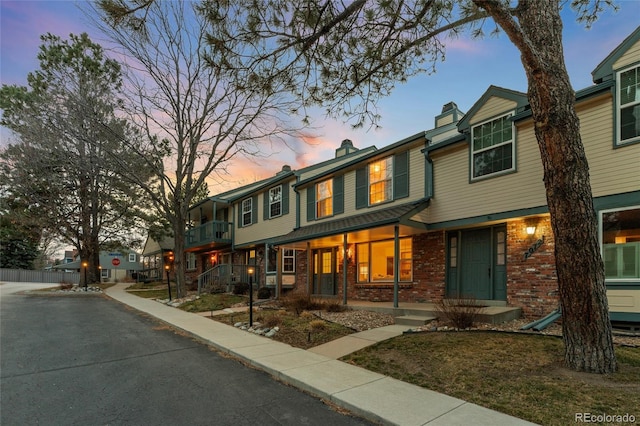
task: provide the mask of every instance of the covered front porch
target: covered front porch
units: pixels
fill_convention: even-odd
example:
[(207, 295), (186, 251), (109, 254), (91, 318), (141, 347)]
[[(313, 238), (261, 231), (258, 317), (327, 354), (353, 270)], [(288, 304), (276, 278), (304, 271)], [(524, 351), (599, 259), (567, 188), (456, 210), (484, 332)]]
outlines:
[(341, 219), (320, 222), (300, 228), (276, 240), (274, 244), (279, 250), (292, 249), (304, 253), (303, 259), (298, 259), (299, 271), (303, 273), (305, 291), (314, 297), (341, 298), (344, 304), (348, 304), (348, 300), (377, 300), (392, 301), (395, 308), (403, 297), (408, 298), (407, 290), (417, 285), (414, 273), (414, 237), (427, 234), (426, 224), (419, 220), (421, 213), (428, 207), (428, 199), (417, 202), (380, 209)]

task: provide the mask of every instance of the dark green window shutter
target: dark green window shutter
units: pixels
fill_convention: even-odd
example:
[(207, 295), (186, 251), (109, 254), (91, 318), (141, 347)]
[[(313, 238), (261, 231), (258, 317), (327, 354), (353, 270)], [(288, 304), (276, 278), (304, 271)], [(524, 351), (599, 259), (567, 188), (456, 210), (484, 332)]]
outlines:
[(238, 210), (237, 221), (237, 228), (241, 228), (243, 227), (242, 214), (242, 201), (240, 201), (237, 205)]
[(393, 168), (394, 179), (393, 182), (393, 194), (394, 199), (404, 198), (409, 196), (409, 151), (394, 155)]
[(252, 224), (258, 223), (258, 196), (256, 195), (252, 197)]
[(269, 219), (270, 210), (269, 201), (269, 194), (270, 190), (266, 190), (263, 194), (263, 220), (265, 221)]
[(315, 186), (313, 185), (308, 187), (307, 188), (307, 221), (314, 221), (315, 219)]
[(344, 176), (342, 175), (340, 176), (335, 176), (333, 179), (333, 215), (344, 213)]
[(364, 208), (368, 206), (368, 184), (367, 167), (356, 170), (356, 186), (355, 203), (356, 209)]
[(289, 213), (289, 196), (290, 186), (289, 182), (285, 182), (282, 186), (282, 215), (285, 215)]

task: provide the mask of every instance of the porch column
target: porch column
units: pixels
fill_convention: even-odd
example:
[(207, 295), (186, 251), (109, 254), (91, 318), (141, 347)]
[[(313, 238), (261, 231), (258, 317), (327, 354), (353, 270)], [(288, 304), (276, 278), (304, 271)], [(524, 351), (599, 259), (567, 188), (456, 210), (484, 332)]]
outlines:
[(397, 224), (394, 228), (394, 277), (393, 304), (394, 308), (398, 308), (398, 303), (399, 281), (399, 258), (400, 254), (399, 241), (399, 227)]
[(343, 235), (343, 305), (347, 305), (347, 294), (348, 280), (347, 276), (348, 258), (347, 253), (348, 247), (347, 234), (346, 231)]
[(282, 261), (284, 247), (278, 247), (276, 254), (276, 281), (275, 294), (276, 298), (279, 298), (281, 290), (282, 282), (282, 266), (283, 262)]
[(312, 255), (310, 246), (310, 242), (306, 242), (307, 262), (307, 267), (306, 288), (307, 294), (311, 294), (310, 290), (313, 271), (312, 259)]

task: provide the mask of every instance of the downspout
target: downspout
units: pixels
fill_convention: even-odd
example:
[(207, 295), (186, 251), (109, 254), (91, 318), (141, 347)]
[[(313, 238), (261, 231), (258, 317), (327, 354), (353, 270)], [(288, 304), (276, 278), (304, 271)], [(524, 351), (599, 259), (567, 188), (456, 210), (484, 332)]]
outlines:
[(425, 167), (425, 198), (429, 199), (433, 197), (434, 193), (434, 180), (433, 182), (434, 172), (433, 161), (430, 155), (430, 151), (426, 150), (424, 153), (426, 162)]
[(279, 246), (276, 255), (276, 284), (275, 291), (276, 295), (275, 296), (277, 300), (280, 295), (282, 279), (283, 252), (283, 248)]

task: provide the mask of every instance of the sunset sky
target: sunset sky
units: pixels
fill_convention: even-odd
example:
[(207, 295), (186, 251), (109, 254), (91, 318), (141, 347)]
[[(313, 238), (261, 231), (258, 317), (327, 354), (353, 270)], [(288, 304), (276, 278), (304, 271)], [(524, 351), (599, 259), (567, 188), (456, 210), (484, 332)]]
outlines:
[[(353, 130), (348, 123), (326, 119), (320, 111), (314, 118), (316, 138), (309, 145), (296, 140), (291, 144), (297, 152), (284, 149), (254, 163), (239, 159), (233, 167), (229, 185), (233, 186), (272, 176), (286, 163), (295, 169), (332, 158), (335, 150), (343, 139), (351, 139), (356, 147), (376, 146), (380, 148), (419, 132), (433, 127), (435, 116), (440, 113), (443, 105), (451, 101), (455, 102), (462, 111), (467, 111), (482, 95), (490, 85), (526, 92), (526, 82), (518, 52), (502, 33), (498, 38), (479, 40), (458, 39), (448, 43), (446, 62), (438, 65), (436, 75), (415, 77), (406, 84), (399, 84), (390, 97), (384, 99), (379, 105), (381, 116), (380, 129), (368, 128)], [(2, 84), (26, 85), (26, 74), (38, 68), (37, 53), (40, 42), (40, 35), (48, 32), (67, 38), (70, 33), (79, 34), (86, 31), (94, 41), (106, 45), (105, 37), (94, 28), (81, 10), (84, 2), (70, 1), (14, 1), (0, 0), (0, 79)], [(575, 21), (575, 14), (567, 6), (563, 12), (565, 53), (567, 66), (575, 89), (582, 89), (592, 84), (590, 73), (606, 56), (640, 24), (640, 0), (617, 1), (620, 12), (606, 11), (589, 31)], [(6, 129), (1, 129), (2, 145), (11, 140)], [(210, 188), (212, 194), (220, 191)]]

